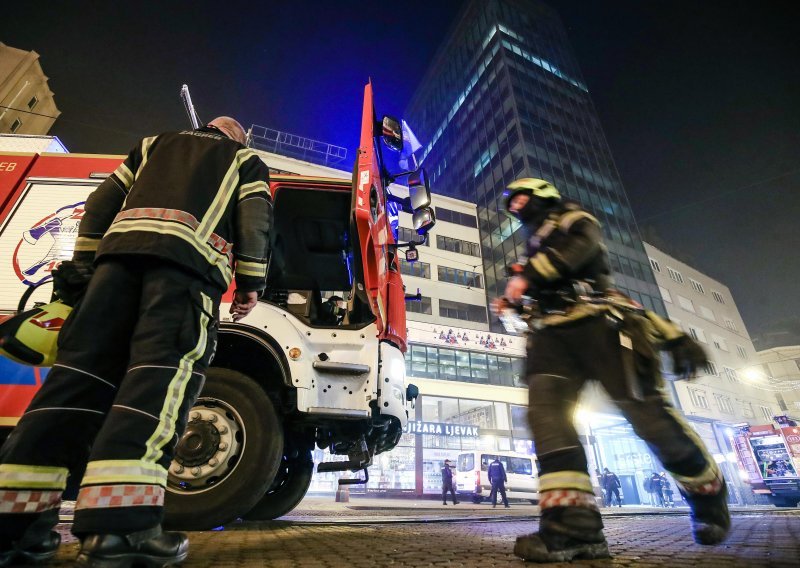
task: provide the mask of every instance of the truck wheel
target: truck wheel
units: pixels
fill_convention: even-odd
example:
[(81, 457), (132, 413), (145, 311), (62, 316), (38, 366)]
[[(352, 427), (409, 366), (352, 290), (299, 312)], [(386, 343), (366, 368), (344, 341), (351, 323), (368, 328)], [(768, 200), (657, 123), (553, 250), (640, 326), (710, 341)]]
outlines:
[(255, 381), (243, 374), (229, 369), (209, 368), (205, 385), (190, 413), (186, 430), (177, 445), (169, 472), (165, 502), (165, 526), (176, 529), (191, 530), (211, 529), (233, 520), (250, 510), (273, 482), (280, 463), (283, 446), (283, 431), (281, 422), (270, 398)]
[[(252, 521), (276, 519), (292, 511), (303, 498), (307, 491), (312, 479), (314, 465), (308, 443), (303, 444), (299, 450), (293, 448), (287, 437), (286, 447), (277, 474), (273, 483), (261, 499), (243, 518)], [(310, 445), (313, 449), (313, 439)]]

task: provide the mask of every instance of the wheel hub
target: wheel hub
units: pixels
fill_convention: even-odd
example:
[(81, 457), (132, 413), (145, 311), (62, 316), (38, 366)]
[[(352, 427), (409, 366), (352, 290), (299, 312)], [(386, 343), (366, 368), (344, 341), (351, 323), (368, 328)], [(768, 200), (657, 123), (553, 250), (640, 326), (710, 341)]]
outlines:
[(175, 461), (185, 467), (194, 467), (207, 462), (219, 450), (220, 434), (211, 422), (195, 419), (189, 423), (176, 448)]

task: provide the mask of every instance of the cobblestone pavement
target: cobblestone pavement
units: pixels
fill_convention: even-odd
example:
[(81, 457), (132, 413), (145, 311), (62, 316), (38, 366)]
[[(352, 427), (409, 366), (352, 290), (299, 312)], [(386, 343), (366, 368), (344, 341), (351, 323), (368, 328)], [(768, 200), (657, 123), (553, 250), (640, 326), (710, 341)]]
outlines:
[[(345, 566), (378, 568), (385, 566), (412, 567), (435, 566), (493, 567), (526, 565), (512, 555), (515, 536), (536, 530), (538, 524), (533, 506), (513, 506), (511, 510), (493, 509), (486, 506), (444, 507), (435, 503), (380, 500), (352, 500), (349, 504), (334, 503), (329, 498), (322, 500), (306, 499), (288, 520), (257, 523), (235, 523), (222, 531), (190, 532), (190, 558), (182, 565), (186, 568), (265, 567), (285, 568), (294, 567), (337, 568)], [(705, 548), (692, 542), (686, 509), (663, 511), (630, 507), (605, 516), (606, 534), (614, 558), (608, 560), (578, 561), (571, 566), (609, 567), (614, 566), (657, 567), (781, 567), (800, 566), (800, 510), (757, 509), (734, 512), (732, 530), (726, 544)], [(77, 553), (77, 544), (68, 532), (69, 523), (58, 525), (66, 541), (52, 567), (69, 566)]]

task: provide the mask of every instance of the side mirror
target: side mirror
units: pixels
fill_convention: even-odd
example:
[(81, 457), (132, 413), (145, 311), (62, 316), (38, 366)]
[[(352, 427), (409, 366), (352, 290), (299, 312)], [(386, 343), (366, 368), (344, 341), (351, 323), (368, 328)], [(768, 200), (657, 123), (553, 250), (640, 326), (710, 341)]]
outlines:
[(409, 174), (408, 179), (409, 196), (412, 209), (415, 211), (428, 207), (431, 203), (431, 197), (429, 181), (426, 171), (421, 168), (417, 171)]
[(389, 148), (398, 152), (403, 149), (403, 141), (402, 126), (399, 120), (390, 116), (384, 116), (381, 123), (381, 135), (384, 142)]
[(423, 235), (427, 233), (434, 226), (436, 221), (433, 208), (428, 207), (414, 211), (412, 218), (414, 228), (418, 234)]

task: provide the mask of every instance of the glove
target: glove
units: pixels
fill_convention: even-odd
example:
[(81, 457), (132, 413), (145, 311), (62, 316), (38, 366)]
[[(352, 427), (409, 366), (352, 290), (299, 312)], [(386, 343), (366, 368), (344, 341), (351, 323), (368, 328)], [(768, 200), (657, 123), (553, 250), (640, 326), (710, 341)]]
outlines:
[(54, 295), (67, 305), (74, 306), (82, 298), (85, 293), (94, 271), (93, 265), (86, 263), (71, 261), (63, 261), (52, 273)]
[(695, 341), (687, 335), (683, 335), (667, 342), (662, 347), (671, 354), (673, 361), (673, 371), (677, 377), (684, 379), (695, 377), (699, 366), (708, 364), (708, 358), (703, 348)]

